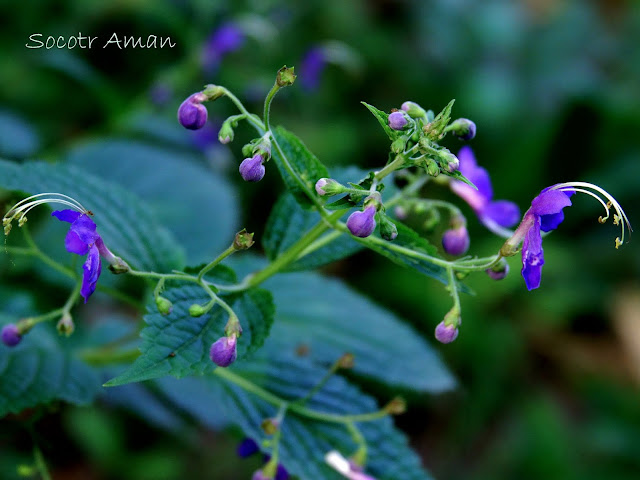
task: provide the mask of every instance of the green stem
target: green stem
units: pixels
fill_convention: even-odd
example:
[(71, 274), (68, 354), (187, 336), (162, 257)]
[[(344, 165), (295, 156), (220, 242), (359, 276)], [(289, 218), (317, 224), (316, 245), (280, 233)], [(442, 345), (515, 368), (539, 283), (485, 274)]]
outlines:
[(224, 87), (222, 87), (226, 96), (230, 99), (242, 114), (246, 115), (247, 121), (253, 125), (256, 129), (262, 136), (266, 130), (263, 124), (259, 120), (256, 115), (251, 114), (244, 106), (240, 101), (231, 91)]
[(34, 448), (33, 453), (34, 453), (35, 465), (43, 480), (52, 480), (49, 472), (43, 455), (38, 446), (34, 444)]
[(263, 282), (267, 279), (298, 258), (299, 254), (305, 250), (309, 245), (331, 227), (332, 223), (336, 221), (344, 214), (344, 210), (339, 210), (329, 215), (326, 220), (318, 223), (310, 230), (298, 241), (266, 267), (259, 271), (252, 274), (243, 281), (241, 285), (246, 285), (246, 288), (250, 288)]
[(263, 119), (264, 123), (265, 131), (270, 131), (270, 109), (272, 101), (278, 91), (281, 87), (276, 82), (268, 93), (265, 99), (264, 108)]
[(454, 308), (457, 312), (461, 311), (460, 301), (458, 292), (457, 283), (455, 276), (455, 270), (451, 267), (447, 267), (448, 281), (448, 289), (453, 299), (454, 303)]
[(42, 260), (42, 261), (55, 270), (63, 274), (72, 278), (76, 278), (75, 273), (70, 269), (64, 266), (57, 262), (47, 255), (38, 247), (33, 239), (30, 234), (26, 225), (23, 225), (22, 229), (24, 233), (24, 237), (27, 243), (34, 253), (33, 254)]
[(257, 385), (243, 377), (227, 369), (218, 367), (212, 373), (242, 388), (248, 392), (253, 393), (274, 406), (281, 407), (286, 404), (288, 410), (304, 417), (324, 422), (346, 424), (357, 422), (364, 422), (373, 421), (389, 415), (384, 409), (373, 412), (361, 414), (341, 415), (319, 412), (294, 403), (290, 403)]
[(292, 403), (292, 404), (303, 405), (309, 400), (324, 387), (329, 380), (337, 371), (340, 367), (340, 362), (337, 360), (325, 374), (321, 380), (304, 396)]
[(374, 179), (376, 181), (380, 181), (394, 171), (404, 166), (406, 160), (404, 155), (397, 155), (393, 161), (389, 163), (381, 170), (376, 173)]
[(205, 274), (211, 270), (223, 260), (235, 252), (236, 250), (233, 245), (231, 245), (215, 259), (207, 265), (201, 269), (197, 277), (197, 282), (200, 284)]

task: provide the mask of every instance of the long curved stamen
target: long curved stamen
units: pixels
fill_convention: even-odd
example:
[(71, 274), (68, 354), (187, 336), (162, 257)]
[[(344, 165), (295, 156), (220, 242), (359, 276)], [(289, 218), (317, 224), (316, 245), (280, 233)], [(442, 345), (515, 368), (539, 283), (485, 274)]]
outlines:
[[(568, 182), (555, 185), (550, 189), (557, 190), (566, 192), (573, 191), (586, 194), (596, 199), (601, 203), (605, 210), (607, 216), (599, 217), (599, 223), (604, 223), (609, 217), (609, 213), (612, 206), (615, 212), (614, 216), (614, 225), (620, 225), (621, 229), (621, 237), (617, 237), (615, 241), (616, 249), (624, 243), (625, 224), (629, 232), (629, 237), (633, 231), (627, 216), (624, 211), (617, 201), (607, 192), (603, 189), (593, 184), (585, 182)], [(594, 190), (607, 200), (606, 204), (600, 196), (593, 192), (585, 189)]]
[(14, 219), (18, 218), (18, 226), (21, 227), (27, 220), (26, 214), (38, 205), (49, 203), (55, 203), (64, 205), (83, 214), (88, 214), (89, 212), (81, 203), (73, 198), (63, 194), (54, 192), (47, 192), (38, 194), (25, 198), (13, 206), (4, 216), (2, 221), (5, 235), (8, 235), (11, 229), (11, 224)]

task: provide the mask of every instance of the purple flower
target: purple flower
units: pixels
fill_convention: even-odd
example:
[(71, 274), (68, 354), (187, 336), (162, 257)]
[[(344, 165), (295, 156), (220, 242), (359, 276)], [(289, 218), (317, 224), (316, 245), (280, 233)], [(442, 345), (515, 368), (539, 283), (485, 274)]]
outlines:
[(321, 47), (313, 47), (305, 54), (301, 62), (299, 73), (300, 81), (303, 89), (307, 91), (317, 90), (319, 86), (322, 73), (326, 66), (326, 58)]
[(451, 123), (447, 130), (451, 130), (459, 139), (467, 141), (473, 139), (476, 134), (476, 126), (474, 122), (468, 119), (464, 118), (460, 118)]
[(520, 211), (516, 204), (505, 200), (493, 201), (493, 192), (489, 175), (486, 169), (478, 166), (473, 153), (470, 147), (464, 146), (457, 155), (460, 162), (459, 171), (476, 186), (477, 190), (461, 181), (453, 180), (450, 185), (453, 192), (462, 198), (469, 204), (483, 224), (494, 233), (504, 236), (510, 236), (511, 232), (505, 231), (505, 228), (511, 227), (516, 224), (520, 217)]
[(375, 205), (369, 205), (362, 211), (356, 211), (351, 214), (347, 220), (346, 224), (351, 234), (357, 237), (364, 238), (370, 236), (373, 232), (376, 226), (375, 215), (377, 210)]
[(65, 241), (65, 246), (68, 252), (80, 255), (88, 255), (83, 267), (84, 272), (80, 294), (84, 297), (85, 303), (95, 290), (97, 282), (101, 272), (101, 255), (111, 263), (117, 258), (108, 249), (104, 244), (102, 239), (96, 231), (96, 225), (91, 219), (88, 214), (79, 212), (74, 210), (66, 209), (68, 210), (54, 211), (52, 215), (60, 220), (72, 224), (66, 236)]
[(210, 35), (205, 42), (201, 57), (201, 61), (204, 71), (210, 74), (214, 72), (218, 67), (220, 62), (225, 55), (241, 48), (245, 40), (245, 34), (240, 28), (233, 23), (225, 23)]
[(390, 127), (394, 130), (402, 130), (407, 126), (408, 120), (404, 112), (399, 111), (395, 111), (390, 114), (388, 118), (388, 123)]
[(177, 116), (180, 124), (184, 127), (191, 130), (197, 130), (203, 127), (207, 120), (208, 113), (206, 107), (201, 104), (209, 98), (202, 92), (197, 92), (188, 97), (179, 107)]
[(436, 326), (435, 333), (435, 338), (442, 343), (447, 344), (453, 342), (457, 337), (459, 332), (457, 327), (454, 325), (446, 325), (444, 320)]
[(529, 291), (540, 287), (541, 272), (544, 261), (541, 232), (548, 232), (557, 228), (564, 218), (563, 208), (571, 205), (570, 196), (576, 192), (572, 190), (561, 190), (548, 187), (535, 197), (514, 234), (505, 244), (505, 246), (517, 246), (522, 240), (522, 260), (523, 264), (522, 275)]
[(258, 445), (252, 438), (246, 437), (242, 441), (237, 448), (237, 455), (242, 458), (246, 458), (255, 454), (259, 452), (260, 450)]
[(235, 361), (237, 357), (237, 340), (235, 334), (228, 337), (226, 336), (220, 338), (211, 345), (210, 352), (210, 358), (215, 364), (221, 367), (227, 367)]
[(6, 345), (10, 347), (16, 346), (21, 341), (22, 337), (16, 325), (14, 324), (7, 324), (2, 328), (1, 335), (2, 342)]
[(445, 250), (448, 254), (458, 256), (463, 254), (468, 250), (470, 243), (468, 232), (466, 226), (463, 224), (455, 228), (445, 231), (442, 240), (442, 244)]
[(264, 159), (261, 154), (255, 154), (252, 158), (248, 158), (244, 159), (241, 163), (239, 167), (239, 171), (242, 177), (245, 181), (252, 182), (258, 182), (264, 177), (265, 173), (265, 168), (263, 164)]
[(491, 279), (496, 280), (502, 280), (507, 276), (509, 271), (509, 267), (508, 263), (504, 262), (492, 268), (486, 270), (486, 272)]

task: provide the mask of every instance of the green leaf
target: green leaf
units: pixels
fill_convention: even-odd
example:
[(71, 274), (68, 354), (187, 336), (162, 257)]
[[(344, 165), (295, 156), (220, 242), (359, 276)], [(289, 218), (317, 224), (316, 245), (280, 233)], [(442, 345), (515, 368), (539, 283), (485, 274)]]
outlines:
[(458, 171), (449, 172), (445, 170), (441, 170), (441, 173), (448, 176), (461, 181), (467, 184), (473, 188), (477, 190), (477, 187), (460, 172)]
[[(336, 480), (344, 478), (325, 463), (323, 455), (332, 450), (338, 450), (348, 458), (357, 448), (345, 426), (341, 424), (316, 421), (289, 411), (281, 425), (280, 456), (279, 460), (291, 474), (303, 479), (324, 480)], [(302, 397), (319, 382), (326, 372), (325, 368), (315, 366), (305, 359), (271, 350), (255, 360), (241, 363), (231, 369), (232, 374), (238, 375), (287, 400), (294, 400)], [(431, 478), (420, 464), (419, 458), (409, 447), (406, 437), (394, 427), (392, 419), (388, 417), (379, 420), (357, 424), (368, 444), (369, 459), (366, 470), (378, 480), (427, 480)], [(228, 419), (239, 426), (247, 436), (256, 440), (259, 445), (266, 437), (260, 426), (262, 420), (274, 417), (278, 412), (278, 408), (255, 395), (247, 392), (225, 378), (213, 376), (204, 378), (217, 400), (215, 404)], [(374, 399), (364, 394), (340, 376), (332, 376), (327, 383), (307, 404), (307, 408), (317, 411), (342, 415), (373, 412), (379, 409)]]
[(321, 365), (331, 364), (346, 352), (354, 353), (355, 359), (354, 372), (377, 380), (390, 385), (425, 392), (440, 392), (453, 389), (456, 381), (443, 364), (438, 355), (415, 331), (390, 312), (380, 307), (356, 292), (339, 280), (329, 279), (314, 273), (279, 274), (264, 285), (273, 292), (277, 315), (267, 346), (272, 349), (292, 352), (299, 346), (307, 347), (311, 359)]
[(9, 111), (2, 110), (0, 113), (0, 155), (11, 158), (16, 158), (20, 159), (32, 156), (37, 152), (40, 146), (39, 138), (33, 128), (19, 116)]
[[(315, 184), (318, 179), (328, 177), (328, 171), (324, 166), (307, 148), (298, 137), (293, 134), (282, 127), (276, 127), (273, 132), (275, 140), (282, 150), (284, 156), (296, 174), (302, 181), (306, 187), (307, 192), (315, 195)], [(272, 158), (275, 162), (279, 170), (285, 184), (298, 203), (305, 208), (311, 208), (313, 204), (305, 192), (305, 189), (291, 175), (284, 165), (285, 159), (280, 154), (275, 145), (272, 149)]]
[[(57, 192), (74, 197), (95, 214), (93, 218), (106, 245), (116, 254), (121, 256), (135, 268), (144, 270), (169, 271), (183, 266), (183, 253), (172, 236), (152, 215), (139, 198), (120, 187), (104, 181), (74, 166), (59, 164), (54, 165), (41, 162), (30, 162), (20, 165), (6, 161), (0, 160), (0, 188), (34, 194), (45, 192)], [(64, 238), (59, 238), (60, 243), (64, 242)], [(65, 208), (55, 204), (54, 207)]]
[(375, 117), (378, 121), (382, 127), (385, 132), (392, 141), (398, 138), (403, 132), (396, 131), (390, 128), (388, 121), (389, 114), (388, 114), (365, 102), (361, 102)]
[[(74, 356), (74, 352), (64, 346), (70, 339), (60, 338), (45, 326), (41, 324), (25, 336), (20, 344), (11, 348), (0, 345), (0, 418), (9, 413), (18, 413), (26, 408), (30, 408), (56, 400), (61, 400), (76, 404), (86, 404), (92, 401), (101, 389), (99, 374)], [(10, 322), (10, 318), (4, 317), (0, 322), (3, 325)]]
[[(267, 257), (271, 260), (275, 259), (300, 239), (303, 235), (320, 221), (321, 217), (317, 212), (302, 209), (291, 194), (285, 194), (276, 202), (269, 217), (262, 241)], [(303, 257), (286, 267), (286, 271), (293, 271), (317, 268), (324, 265), (348, 256), (364, 248), (345, 233), (326, 245)], [(335, 235), (330, 232), (323, 235)]]
[[(164, 316), (158, 313), (154, 303), (147, 307), (149, 312), (144, 318), (146, 325), (141, 334), (143, 341), (140, 348), (141, 354), (127, 370), (105, 385), (114, 386), (171, 375), (180, 378), (190, 375), (201, 374), (216, 367), (209, 358), (210, 345), (223, 335), (228, 315), (219, 305), (214, 306), (210, 312), (200, 317), (191, 317), (187, 311), (193, 303), (206, 304), (211, 298), (198, 286), (188, 285), (168, 289), (162, 294), (173, 303), (173, 311), (168, 315)], [(253, 289), (224, 299), (233, 306), (243, 328), (243, 333), (238, 342), (238, 358), (242, 358), (261, 347), (269, 333), (273, 321), (274, 307), (270, 292), (262, 289)]]
[(157, 219), (169, 229), (186, 251), (188, 263), (193, 264), (211, 259), (230, 244), (237, 229), (239, 214), (238, 198), (228, 181), (209, 169), (205, 168), (195, 155), (179, 151), (163, 148), (137, 141), (112, 139), (84, 143), (73, 148), (66, 157), (68, 162), (80, 166), (103, 179), (117, 183), (145, 200)]

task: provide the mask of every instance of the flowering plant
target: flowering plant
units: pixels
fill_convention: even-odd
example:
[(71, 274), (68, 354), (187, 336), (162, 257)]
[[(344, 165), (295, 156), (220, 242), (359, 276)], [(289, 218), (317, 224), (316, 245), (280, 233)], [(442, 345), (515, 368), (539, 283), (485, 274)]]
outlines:
[[(22, 228), (24, 245), (7, 244), (7, 254), (36, 258), (72, 283), (71, 293), (63, 306), (41, 314), (2, 322), (3, 359), (10, 358), (0, 393), (0, 416), (59, 399), (75, 403), (88, 402), (98, 394), (102, 376), (109, 377), (104, 386), (116, 392), (143, 381), (188, 411), (205, 410), (215, 425), (237, 424), (247, 438), (238, 450), (242, 458), (261, 451), (265, 456), (253, 479), (302, 478), (398, 479), (429, 479), (390, 417), (405, 412), (405, 401), (393, 394), (381, 408), (350, 379), (361, 376), (389, 386), (390, 390), (441, 391), (451, 388), (454, 380), (423, 339), (395, 316), (365, 301), (340, 282), (312, 273), (287, 273), (315, 269), (366, 248), (444, 284), (453, 305), (434, 328), (437, 341), (451, 344), (461, 333), (461, 293), (469, 292), (463, 278), (476, 272), (493, 282), (508, 275), (507, 258), (521, 252), (523, 281), (529, 290), (540, 287), (543, 263), (542, 234), (558, 228), (575, 193), (585, 193), (597, 199), (605, 209), (604, 224), (613, 210), (613, 222), (623, 230), (614, 245), (619, 248), (631, 227), (624, 211), (611, 195), (593, 184), (570, 182), (550, 186), (535, 197), (515, 231), (508, 230), (519, 221), (519, 209), (512, 201), (494, 201), (488, 171), (479, 166), (468, 146), (457, 155), (442, 144), (450, 133), (463, 142), (475, 138), (476, 124), (467, 118), (452, 120), (453, 100), (437, 114), (409, 100), (389, 113), (364, 103), (391, 143), (387, 162), (375, 171), (329, 171), (293, 132), (271, 125), (271, 104), (278, 91), (295, 83), (295, 69), (282, 67), (266, 97), (262, 117), (250, 112), (228, 88), (212, 84), (186, 98), (177, 111), (178, 122), (188, 130), (202, 129), (209, 119), (205, 103), (228, 98), (239, 112), (223, 121), (218, 137), (222, 144), (233, 142), (240, 121), (249, 124), (256, 136), (243, 146), (238, 171), (244, 182), (259, 182), (269, 175), (280, 174), (286, 190), (272, 209), (261, 243), (267, 259), (246, 254), (257, 239), (244, 229), (226, 238), (226, 247), (202, 265), (188, 266), (177, 242), (151, 214), (126, 195), (73, 167), (0, 162), (1, 186), (8, 191), (34, 193), (11, 207), (2, 220), (6, 236), (15, 224)], [(128, 295), (122, 281), (114, 284), (101, 277), (103, 259), (113, 273), (140, 281), (146, 310), (140, 332), (111, 323), (105, 336), (88, 336), (72, 356), (47, 339), (44, 323), (55, 320), (59, 332), (69, 337), (76, 328), (71, 314), (81, 295), (86, 303), (97, 290), (139, 309), (140, 299)], [(45, 203), (64, 206), (50, 215), (70, 225), (63, 242), (67, 252), (86, 257), (81, 270), (61, 263), (42, 249), (25, 225), (32, 209)], [(470, 205), (483, 225), (506, 240), (496, 243), (496, 253), (486, 257), (464, 256), (471, 246), (465, 216), (455, 204), (426, 195), (443, 183)], [(48, 376), (46, 369), (37, 369), (26, 384), (24, 372), (34, 355), (64, 361), (68, 376), (31, 396), (24, 393)], [(418, 213), (431, 217), (427, 230), (440, 226), (441, 249), (407, 223)], [(349, 368), (353, 375), (339, 375)]]

